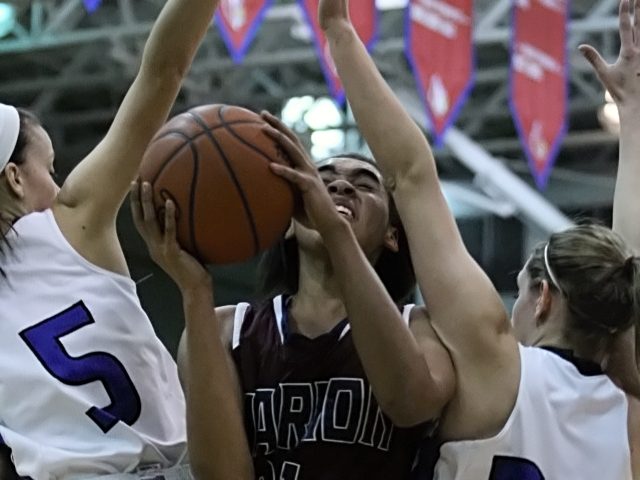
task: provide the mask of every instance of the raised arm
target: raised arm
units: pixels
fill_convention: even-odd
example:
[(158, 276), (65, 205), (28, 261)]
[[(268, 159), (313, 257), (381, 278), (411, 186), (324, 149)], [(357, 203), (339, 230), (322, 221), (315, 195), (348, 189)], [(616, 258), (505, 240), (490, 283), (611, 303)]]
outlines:
[(439, 184), (434, 158), (424, 135), (406, 112), (380, 74), (356, 33), (348, 17), (347, 0), (321, 0), (319, 13), (321, 25), (327, 35), (332, 55), (359, 127), (383, 172), (393, 185), (393, 194), (408, 237), (412, 258), (420, 288), (428, 304), (434, 327), (452, 354), (456, 367), (463, 358), (470, 368), (493, 366), (497, 363), (504, 364), (504, 355), (512, 356), (517, 354), (515, 341), (505, 334), (509, 332), (509, 322), (500, 298), (489, 280), (467, 251)]
[[(165, 122), (198, 47), (208, 28), (219, 0), (168, 0), (161, 12), (147, 40), (138, 74), (127, 92), (108, 132), (99, 144), (71, 173), (60, 191), (54, 210), (64, 233), (71, 237), (72, 243), (83, 253), (84, 243), (83, 238), (94, 240), (104, 236), (105, 231), (113, 233), (116, 214), (128, 191), (130, 182), (136, 177), (143, 154), (150, 140), (161, 125)], [(83, 232), (79, 241), (73, 236), (78, 230)]]
[[(593, 47), (584, 44), (579, 47), (581, 51), (594, 68), (595, 73), (604, 87), (613, 97), (619, 113), (620, 123), (619, 162), (613, 204), (613, 229), (619, 233), (633, 250), (635, 255), (640, 255), (640, 176), (640, 98), (640, 11), (640, 2), (635, 1), (635, 8), (631, 11), (629, 1), (620, 2), (619, 25), (621, 46), (618, 58), (614, 64), (608, 64)], [(627, 391), (640, 398), (640, 378), (638, 356), (640, 352), (640, 332), (637, 328), (617, 339), (608, 367), (609, 374)]]
[[(625, 0), (620, 3), (619, 13), (621, 46), (618, 59), (613, 65), (607, 64), (593, 47), (581, 44), (580, 49), (587, 59), (592, 65), (597, 76), (613, 98), (617, 106), (620, 118), (620, 136), (619, 163), (613, 205), (613, 229), (622, 235), (626, 241), (634, 250), (636, 255), (640, 255), (640, 181), (640, 106), (640, 2), (636, 1), (634, 11), (630, 11), (629, 1)], [(632, 14), (635, 20), (632, 24)]]
[(399, 426), (413, 426), (439, 416), (442, 409), (452, 396), (454, 387), (454, 373), (449, 355), (430, 329), (424, 310), (413, 317), (414, 336), (403, 320), (400, 312), (360, 247), (352, 228), (338, 212), (319, 174), (295, 134), (269, 113), (262, 116), (275, 128), (266, 130), (284, 149), (295, 168), (272, 163), (272, 169), (297, 187), (301, 193), (309, 220), (322, 236), (350, 323), (354, 343), (375, 397), (383, 411)]
[(187, 401), (187, 427), (189, 454), (192, 472), (197, 480), (250, 480), (254, 478), (252, 461), (245, 432), (237, 376), (227, 350), (227, 346), (223, 345), (220, 325), (213, 303), (212, 283), (208, 272), (192, 257), (180, 248), (175, 237), (175, 207), (171, 201), (166, 203), (165, 232), (161, 234), (151, 199), (151, 190), (148, 184), (143, 185), (142, 192), (138, 192), (138, 184), (133, 184), (131, 199), (132, 212), (136, 226), (147, 243), (151, 256), (170, 276), (177, 283), (182, 295), (185, 320), (185, 330), (180, 350), (181, 378)]

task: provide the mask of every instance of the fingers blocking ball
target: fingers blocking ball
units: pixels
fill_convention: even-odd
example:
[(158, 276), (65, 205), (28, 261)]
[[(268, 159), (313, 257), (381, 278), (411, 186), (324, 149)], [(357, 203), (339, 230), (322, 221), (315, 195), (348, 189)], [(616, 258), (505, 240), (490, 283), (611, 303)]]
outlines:
[(263, 128), (267, 124), (259, 115), (239, 107), (223, 105), (208, 105), (194, 108), (171, 119), (156, 135), (145, 152), (140, 171), (141, 180), (151, 183), (154, 203), (159, 220), (164, 221), (164, 205), (167, 199), (172, 199), (176, 210), (176, 236), (182, 247), (204, 263), (223, 264), (242, 261), (250, 258), (273, 245), (283, 235), (289, 224), (294, 210), (294, 191), (288, 182), (272, 173), (269, 167), (270, 162), (288, 163), (288, 158), (275, 141), (264, 133)]

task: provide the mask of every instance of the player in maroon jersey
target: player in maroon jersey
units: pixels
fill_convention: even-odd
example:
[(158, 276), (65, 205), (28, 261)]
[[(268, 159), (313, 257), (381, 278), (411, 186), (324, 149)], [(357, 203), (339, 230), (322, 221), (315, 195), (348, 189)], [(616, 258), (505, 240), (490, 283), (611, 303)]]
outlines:
[[(453, 392), (453, 369), (447, 352), (436, 338), (423, 307), (399, 309), (395, 302), (407, 294), (413, 282), (411, 270), (395, 269), (394, 264), (408, 259), (401, 223), (397, 222), (388, 192), (375, 165), (359, 156), (335, 157), (316, 168), (293, 132), (270, 114), (262, 114), (271, 125), (265, 129), (288, 152), (295, 168), (273, 166), (275, 172), (297, 185), (302, 195), (306, 213), (294, 222), (288, 241), (285, 269), (281, 260), (267, 264), (280, 275), (281, 292), (262, 305), (241, 304), (214, 309), (202, 306), (219, 326), (222, 340), (207, 337), (207, 332), (187, 331), (180, 348), (179, 359), (182, 375), (189, 385), (202, 385), (198, 392), (187, 391), (188, 415), (210, 419), (218, 414), (215, 407), (216, 393), (207, 391), (206, 385), (215, 382), (201, 358), (203, 354), (219, 356), (222, 347), (234, 365), (238, 378), (237, 400), (243, 407), (256, 478), (275, 479), (407, 479), (420, 441), (428, 432), (428, 421), (434, 419)], [(176, 258), (186, 255), (172, 239), (163, 238), (157, 227), (148, 190), (143, 190), (142, 202), (150, 213), (138, 226), (155, 259), (173, 278), (185, 273), (176, 270)], [(192, 462), (206, 462), (206, 449), (201, 445), (190, 445)], [(209, 350), (190, 351), (194, 335), (210, 344)], [(203, 324), (201, 329), (217, 330)]]

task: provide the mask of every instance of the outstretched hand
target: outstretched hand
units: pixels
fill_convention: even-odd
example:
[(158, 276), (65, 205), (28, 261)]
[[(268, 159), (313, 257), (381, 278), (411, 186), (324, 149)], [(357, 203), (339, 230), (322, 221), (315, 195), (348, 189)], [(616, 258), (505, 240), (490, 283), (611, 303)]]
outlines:
[(603, 85), (610, 93), (622, 114), (625, 108), (636, 108), (640, 106), (640, 1), (636, 0), (632, 11), (629, 0), (621, 0), (619, 14), (619, 26), (621, 45), (619, 56), (614, 64), (608, 64), (602, 57), (596, 49), (589, 45), (580, 45), (579, 49), (592, 66), (597, 76)]
[[(335, 23), (345, 23), (350, 24), (348, 2), (348, 0), (320, 0), (319, 4), (318, 13), (319, 23), (322, 30), (326, 31)], [(363, 0), (355, 0), (359, 2)]]
[(274, 140), (287, 154), (291, 162), (292, 167), (273, 162), (269, 165), (273, 172), (293, 184), (301, 194), (304, 205), (304, 209), (311, 226), (322, 234), (346, 221), (337, 211), (336, 207), (316, 167), (298, 138), (288, 127), (277, 118), (267, 112), (262, 112), (261, 116), (270, 125), (263, 127), (266, 134)]
[(175, 204), (170, 200), (166, 200), (164, 215), (164, 230), (160, 225), (153, 204), (151, 186), (147, 181), (141, 184), (136, 181), (131, 183), (130, 196), (130, 205), (135, 226), (147, 245), (151, 258), (173, 279), (182, 291), (190, 290), (204, 287), (211, 288), (211, 277), (205, 268), (193, 257), (181, 248), (176, 238), (176, 211)]

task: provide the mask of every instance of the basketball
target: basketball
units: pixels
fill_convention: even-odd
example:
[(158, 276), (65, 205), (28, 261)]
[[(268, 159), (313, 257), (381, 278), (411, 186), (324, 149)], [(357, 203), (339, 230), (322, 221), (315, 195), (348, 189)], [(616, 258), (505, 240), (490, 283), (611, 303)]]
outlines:
[(294, 191), (288, 182), (272, 173), (268, 166), (270, 162), (287, 162), (286, 154), (260, 129), (267, 123), (257, 114), (241, 107), (223, 105), (207, 105), (193, 108), (173, 118), (155, 135), (145, 153), (140, 170), (140, 179), (151, 183), (154, 203), (160, 220), (164, 219), (164, 204), (168, 198), (176, 204), (176, 227), (177, 239), (183, 248), (204, 263), (225, 264), (247, 260), (273, 245), (285, 232), (292, 217), (294, 205)]

